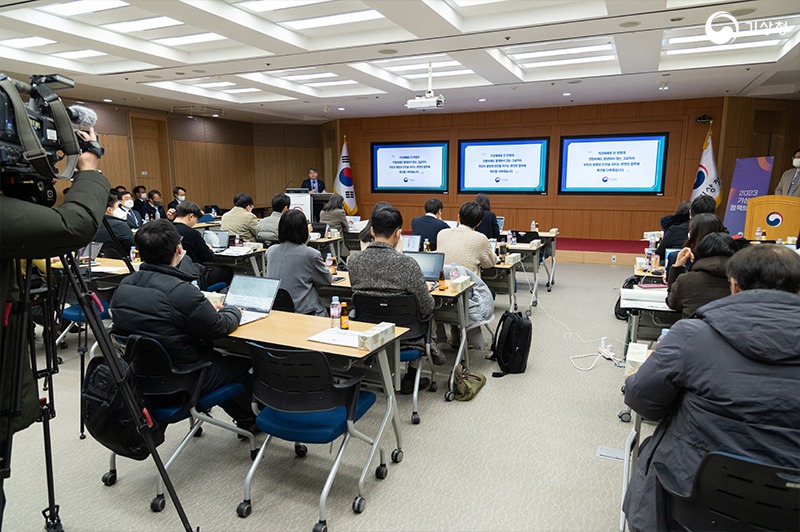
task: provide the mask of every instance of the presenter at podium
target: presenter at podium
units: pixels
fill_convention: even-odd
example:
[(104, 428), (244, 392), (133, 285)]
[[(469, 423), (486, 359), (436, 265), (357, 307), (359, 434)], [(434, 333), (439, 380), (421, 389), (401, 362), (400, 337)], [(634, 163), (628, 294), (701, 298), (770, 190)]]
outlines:
[(302, 182), (301, 188), (306, 188), (312, 193), (322, 193), (326, 191), (326, 188), (324, 182), (318, 178), (318, 170), (314, 167), (310, 167), (308, 171), (308, 178)]
[(793, 163), (793, 168), (784, 172), (774, 192), (775, 195), (786, 195), (796, 197), (800, 197), (800, 147), (794, 152)]

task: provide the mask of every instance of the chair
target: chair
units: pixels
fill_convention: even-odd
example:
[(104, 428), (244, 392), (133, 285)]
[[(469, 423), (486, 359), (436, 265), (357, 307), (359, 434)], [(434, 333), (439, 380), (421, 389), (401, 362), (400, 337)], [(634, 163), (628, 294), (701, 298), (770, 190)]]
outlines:
[[(190, 428), (172, 455), (165, 464), (165, 469), (169, 468), (193, 437), (201, 436), (203, 423), (207, 423), (230, 431), (249, 440), (251, 460), (258, 452), (253, 434), (234, 425), (213, 418), (207, 413), (211, 408), (243, 394), (246, 390), (243, 383), (230, 383), (200, 396), (206, 370), (212, 362), (205, 361), (190, 365), (176, 367), (160, 342), (154, 339), (135, 334), (125, 338), (113, 335), (115, 342), (119, 345), (125, 345), (125, 357), (135, 376), (137, 385), (142, 393), (147, 407), (154, 420), (161, 425), (172, 424), (190, 418)], [(151, 511), (158, 512), (165, 508), (164, 487), (160, 474), (157, 480), (157, 493), (150, 505)], [(111, 453), (109, 470), (102, 478), (103, 483), (111, 487), (117, 480), (116, 455)]]
[(273, 310), (283, 311), (288, 312), (294, 313), (296, 311), (293, 300), (291, 296), (288, 291), (282, 288), (278, 288), (275, 299), (273, 303)]
[[(250, 485), (271, 438), (277, 438), (291, 442), (326, 444), (344, 436), (320, 496), (320, 518), (313, 528), (314, 532), (327, 532), (326, 500), (351, 436), (368, 443), (372, 449), (364, 465), (358, 484), (358, 494), (351, 505), (355, 513), (361, 513), (365, 508), (364, 481), (378, 443), (355, 429), (355, 424), (377, 400), (374, 393), (360, 390), (361, 377), (351, 377), (342, 383), (335, 383), (325, 354), (315, 351), (268, 348), (249, 342), (255, 377), (253, 400), (254, 410), (258, 412), (256, 424), (267, 436), (244, 481), (244, 500), (236, 508), (237, 515), (244, 518), (251, 514)], [(380, 447), (380, 463), (375, 472), (377, 478), (385, 479), (388, 471), (384, 458), (384, 451)], [(306, 456), (306, 446), (295, 443), (295, 453), (300, 457)]]
[(313, 222), (311, 223), (313, 232), (315, 232), (320, 233), (321, 237), (325, 237), (326, 229), (328, 226), (328, 224), (319, 222)]
[[(352, 301), (359, 321), (374, 323), (390, 322), (400, 326), (410, 328), (399, 340), (424, 337), (425, 349), (415, 348), (400, 348), (400, 362), (408, 362), (420, 359), (424, 354), (427, 358), (430, 365), (431, 381), (428, 390), (434, 393), (437, 389), (435, 369), (430, 354), (431, 332), (431, 319), (424, 320), (419, 316), (417, 299), (412, 294), (379, 295), (373, 295), (360, 292), (354, 292)], [(421, 368), (416, 372), (412, 402), (412, 414), (411, 419), (413, 424), (420, 424), (420, 417), (418, 411), (418, 399)]]
[(359, 251), (361, 248), (359, 233), (355, 232), (356, 233), (347, 231), (343, 235), (344, 245), (351, 251)]
[(707, 453), (700, 464), (691, 493), (680, 493), (673, 475), (663, 463), (653, 462), (657, 478), (657, 525), (659, 530), (720, 530), (731, 531), (770, 530), (797, 530), (800, 523), (800, 469), (773, 466), (744, 457), (720, 452)]

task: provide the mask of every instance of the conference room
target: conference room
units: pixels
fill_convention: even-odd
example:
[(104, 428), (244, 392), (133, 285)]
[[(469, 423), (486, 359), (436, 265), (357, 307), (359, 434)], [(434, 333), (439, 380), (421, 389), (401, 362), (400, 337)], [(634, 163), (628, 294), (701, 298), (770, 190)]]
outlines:
[[(378, 376), (364, 388), (376, 394), (376, 404), (355, 425), (385, 450), (386, 476), (376, 475), (377, 451), (365, 479), (362, 474), (371, 448), (357, 441), (349, 444), (327, 500), (327, 526), (335, 530), (623, 530), (621, 506), (639, 444), (657, 428), (628, 410), (622, 393), (630, 344), (646, 344), (645, 354), (671, 320), (634, 296), (635, 319), (618, 320), (613, 313), (626, 279), (636, 274), (664, 218), (698, 190), (716, 197), (716, 213), (732, 235), (755, 241), (757, 228), (770, 241), (788, 243), (800, 233), (800, 211), (790, 194), (774, 194), (800, 143), (800, 23), (796, 1), (435, 0), (371, 1), (342, 0), (84, 1), (38, 0), (0, 6), (0, 72), (27, 84), (37, 74), (61, 74), (75, 82), (50, 83), (66, 106), (93, 110), (103, 155), (98, 164), (109, 185), (160, 191), (166, 202), (175, 187), (185, 189), (185, 199), (220, 215), (233, 209), (236, 194), (250, 194), (257, 218), (268, 218), (275, 194), (299, 195), (313, 167), (326, 192), (341, 194), (351, 223), (366, 222), (378, 202), (388, 202), (402, 214), (404, 236), (431, 197), (442, 202), (441, 219), (457, 225), (460, 206), (485, 192), (503, 226), (499, 244), (518, 257), (478, 273), (494, 293), (492, 318), (480, 332), (487, 345), (481, 350), (463, 334), (454, 348), (442, 337), (439, 344), (448, 361), (432, 377), (425, 362), (421, 374), (439, 382), (437, 391), (420, 391), (417, 398), (400, 394), (392, 347), (369, 369)], [(251, 461), (249, 444), (209, 424), (168, 469), (190, 525), (208, 530), (308, 530), (318, 521), (320, 492), (337, 451), (329, 445), (309, 443), (301, 460), (292, 441), (272, 441), (252, 480), (252, 513), (244, 519), (236, 514)], [(103, 484), (110, 453), (90, 435), (79, 439), (81, 368), (77, 336), (69, 331), (53, 386), (57, 414), (50, 422), (55, 498), (64, 528), (75, 530), (170, 530), (184, 527), (169, 496), (162, 511), (151, 511), (156, 474), (152, 460), (118, 459), (115, 485)], [(14, 434), (11, 473), (4, 481), (4, 525), (10, 530), (38, 530), (49, 498), (41, 422)], [(533, 332), (526, 372), (493, 379), (498, 363), (487, 359), (499, 320), (508, 309), (529, 316)], [(480, 393), (468, 402), (446, 400), (452, 370), (460, 361), (489, 378)], [(231, 265), (241, 276), (265, 275), (264, 253), (256, 251)], [(186, 435), (188, 421), (171, 425), (158, 451), (166, 461)], [(282, 323), (304, 341), (320, 331), (305, 329), (300, 316)], [(447, 323), (467, 331), (468, 321), (452, 305)], [(755, 190), (752, 210), (737, 210), (742, 190)], [(348, 297), (348, 287), (334, 284), (323, 298)], [(70, 182), (56, 181), (57, 208)], [(366, 505), (354, 512), (360, 479)], [(40, 327), (36, 329), (37, 355), (44, 350)], [(323, 259), (331, 245), (321, 233)], [(342, 353), (332, 353), (331, 363), (342, 365)], [(212, 417), (230, 420), (215, 406)]]

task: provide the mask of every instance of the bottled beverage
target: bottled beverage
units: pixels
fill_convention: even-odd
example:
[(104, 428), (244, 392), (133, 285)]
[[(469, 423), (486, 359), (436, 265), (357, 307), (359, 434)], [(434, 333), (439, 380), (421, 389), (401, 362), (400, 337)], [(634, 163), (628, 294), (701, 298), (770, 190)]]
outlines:
[(755, 236), (755, 240), (761, 240), (762, 238), (762, 229), (760, 226), (756, 228)]
[(347, 303), (342, 301), (341, 305), (341, 309), (340, 324), (341, 329), (349, 329), (349, 311), (347, 307)]
[(656, 248), (656, 241), (655, 237), (651, 235), (649, 239), (649, 248)]
[(424, 252), (430, 252), (431, 250), (431, 246), (429, 240), (430, 239), (425, 239), (424, 242)]
[(336, 270), (337, 260), (336, 262), (336, 257), (331, 257), (331, 263), (330, 270), (332, 275), (336, 275), (337, 271)]
[(767, 239), (767, 232), (765, 231), (763, 231), (761, 235), (761, 240), (763, 241)]
[(536, 220), (532, 220), (530, 226), (530, 231), (536, 231), (537, 225), (535, 221)]
[(657, 347), (669, 332), (669, 328), (662, 328), (661, 333), (657, 340), (656, 339), (655, 347)]
[(331, 237), (331, 230), (330, 225), (326, 225), (325, 233), (325, 237), (326, 239), (330, 239)]
[(331, 328), (337, 328), (340, 326), (341, 306), (338, 296), (333, 296), (330, 307)]
[(509, 232), (510, 245), (512, 245), (512, 246), (517, 244), (517, 237), (516, 232), (512, 231)]
[(450, 275), (450, 279), (451, 281), (458, 278), (460, 276), (459, 275), (456, 264), (455, 263), (451, 263)]
[(130, 258), (131, 262), (135, 262), (136, 260), (137, 251), (135, 246), (131, 246), (130, 251)]
[(215, 208), (213, 208), (212, 207), (211, 212), (212, 217), (216, 218), (217, 216), (217, 212)]
[(149, 214), (145, 214), (143, 221), (143, 223), (148, 223), (150, 221), (150, 217)]
[(331, 270), (332, 262), (332, 257), (331, 253), (328, 253), (326, 256), (325, 261), (325, 265), (326, 269)]
[(498, 255), (501, 263), (503, 263), (505, 260), (506, 255), (507, 251), (507, 246), (505, 242), (499, 242), (498, 245)]
[(239, 247), (237, 246), (241, 246), (241, 238), (239, 234), (236, 234), (234, 238), (234, 246)]
[(438, 289), (442, 291), (446, 290), (446, 284), (444, 271), (443, 268), (440, 272), (440, 274), (438, 282)]

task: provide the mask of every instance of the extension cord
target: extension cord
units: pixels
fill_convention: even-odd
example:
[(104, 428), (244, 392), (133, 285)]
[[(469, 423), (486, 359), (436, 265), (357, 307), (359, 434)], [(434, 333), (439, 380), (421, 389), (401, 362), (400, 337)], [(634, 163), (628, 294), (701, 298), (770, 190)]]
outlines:
[(614, 360), (614, 355), (613, 350), (611, 345), (607, 345), (609, 346), (600, 346), (598, 349), (599, 354), (608, 360)]

